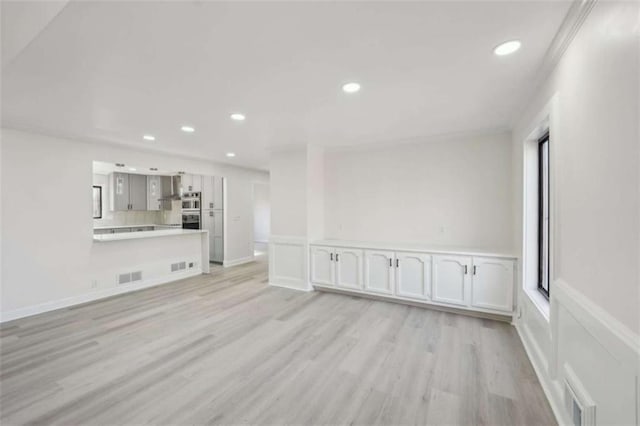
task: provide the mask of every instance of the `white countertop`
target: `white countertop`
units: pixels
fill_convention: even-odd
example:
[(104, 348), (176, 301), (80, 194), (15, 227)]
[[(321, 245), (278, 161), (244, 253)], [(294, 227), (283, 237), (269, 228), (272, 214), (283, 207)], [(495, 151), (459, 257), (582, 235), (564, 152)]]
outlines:
[(115, 229), (129, 228), (152, 227), (175, 228), (181, 228), (181, 224), (172, 225), (166, 224), (133, 224), (131, 225), (112, 225), (94, 226), (93, 228), (94, 230)]
[[(94, 235), (93, 238), (94, 242), (105, 242), (125, 240), (140, 239), (148, 238), (163, 237), (187, 235), (207, 233), (209, 230), (203, 230), (183, 229), (179, 228), (177, 229), (168, 229), (148, 231), (114, 233)], [(131, 227), (129, 226), (124, 226), (124, 228)]]
[(431, 245), (420, 243), (397, 243), (375, 242), (352, 241), (344, 240), (318, 240), (310, 242), (310, 245), (314, 245), (349, 248), (355, 248), (379, 250), (406, 251), (434, 253), (439, 254), (493, 256), (491, 257), (517, 258), (510, 250), (492, 250), (464, 247)]

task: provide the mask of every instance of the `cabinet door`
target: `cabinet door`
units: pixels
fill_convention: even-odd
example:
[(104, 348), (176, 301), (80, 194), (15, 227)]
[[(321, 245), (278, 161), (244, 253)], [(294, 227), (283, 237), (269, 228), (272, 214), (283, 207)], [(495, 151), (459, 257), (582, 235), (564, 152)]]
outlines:
[(213, 181), (213, 187), (214, 185), (213, 191), (214, 195), (213, 197), (214, 209), (224, 209), (223, 202), (223, 183), (224, 179), (222, 177), (214, 176)]
[(201, 195), (202, 209), (205, 210), (214, 209), (213, 176), (202, 176), (202, 188)]
[(209, 231), (208, 235), (209, 239), (209, 261), (215, 261), (215, 240), (214, 233), (215, 229), (214, 222), (214, 216), (212, 211), (203, 211), (201, 215), (202, 221), (201, 228)]
[(431, 281), (431, 256), (426, 254), (405, 252), (395, 252), (396, 280), (396, 295), (398, 296), (423, 300), (428, 299)]
[(147, 176), (147, 210), (161, 210), (161, 201), (159, 200), (162, 196), (162, 182), (160, 176)]
[(432, 300), (443, 303), (466, 306), (468, 305), (470, 291), (469, 286), (470, 280), (471, 258), (464, 256), (446, 256), (434, 256), (434, 264)]
[(193, 175), (189, 174), (182, 174), (180, 183), (181, 181), (182, 194), (193, 191), (192, 190), (193, 184)]
[(363, 286), (362, 283), (362, 265), (363, 251), (359, 249), (340, 248), (335, 250), (336, 278), (335, 282), (337, 287), (361, 290)]
[(375, 251), (365, 250), (364, 283), (365, 290), (371, 292), (387, 294), (393, 294), (394, 290), (394, 268), (393, 264), (394, 258), (394, 253), (387, 251)]
[(203, 176), (199, 175), (192, 175), (192, 192), (202, 192), (203, 186)]
[(147, 181), (146, 176), (142, 175), (130, 174), (129, 177), (129, 202), (131, 210), (147, 210)]
[(213, 261), (217, 262), (222, 263), (224, 259), (223, 242), (223, 211), (210, 211), (209, 214), (213, 213), (213, 244), (214, 252)]
[(129, 210), (129, 175), (125, 173), (119, 173), (115, 172), (112, 174), (111, 187), (111, 206), (113, 211), (124, 211)]
[(471, 306), (507, 312), (513, 311), (513, 292), (514, 282), (513, 261), (499, 259), (479, 257), (473, 257), (473, 270), (471, 292)]
[(316, 246), (311, 246), (311, 282), (322, 285), (334, 286), (335, 282), (335, 258), (334, 249), (330, 247)]

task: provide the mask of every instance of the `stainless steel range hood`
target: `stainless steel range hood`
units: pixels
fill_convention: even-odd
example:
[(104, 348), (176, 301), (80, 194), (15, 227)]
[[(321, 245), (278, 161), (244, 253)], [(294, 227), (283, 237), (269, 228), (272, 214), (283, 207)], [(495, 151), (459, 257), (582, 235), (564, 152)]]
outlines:
[(162, 196), (161, 201), (180, 200), (182, 195), (181, 190), (181, 178), (180, 174), (175, 176), (162, 176), (161, 178)]

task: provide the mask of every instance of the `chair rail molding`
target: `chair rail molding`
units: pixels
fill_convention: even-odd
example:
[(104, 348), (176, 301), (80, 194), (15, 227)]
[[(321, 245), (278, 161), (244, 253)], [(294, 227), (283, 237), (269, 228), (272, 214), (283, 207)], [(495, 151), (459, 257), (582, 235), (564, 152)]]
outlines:
[[(571, 424), (564, 399), (564, 380), (578, 381), (580, 386), (595, 404), (596, 424), (640, 424), (640, 337), (573, 287), (560, 278), (553, 281), (550, 322), (546, 320), (527, 296), (519, 298), (519, 316), (515, 322), (516, 328), (557, 419), (560, 424)], [(573, 373), (573, 377), (567, 378), (568, 371)]]

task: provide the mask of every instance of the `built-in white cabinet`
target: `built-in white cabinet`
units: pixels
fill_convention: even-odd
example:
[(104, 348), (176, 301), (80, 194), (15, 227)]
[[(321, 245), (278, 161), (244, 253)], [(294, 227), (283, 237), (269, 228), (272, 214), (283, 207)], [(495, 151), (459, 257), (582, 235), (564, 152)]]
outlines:
[(363, 251), (359, 249), (339, 248), (317, 246), (312, 248), (310, 252), (311, 262), (311, 276), (312, 282), (319, 284), (338, 288), (359, 290), (363, 288), (362, 267)]
[(182, 193), (191, 192), (202, 192), (203, 186), (203, 177), (200, 175), (186, 174), (182, 174), (181, 179)]
[(144, 175), (131, 174), (115, 172), (111, 174), (111, 183), (110, 187), (111, 197), (111, 210), (117, 211), (134, 210), (147, 210), (147, 177)]
[(374, 293), (393, 294), (394, 288), (394, 279), (395, 275), (394, 262), (394, 253), (390, 251), (365, 250), (364, 273), (364, 286), (366, 290)]
[(463, 256), (439, 255), (434, 257), (433, 290), (432, 297), (433, 301), (449, 304), (467, 306), (469, 298), (471, 279), (469, 273), (471, 266), (471, 257)]
[(214, 209), (218, 210), (223, 209), (223, 178), (215, 176), (202, 176), (202, 187), (201, 196), (203, 209)]
[(334, 255), (335, 261), (335, 282), (337, 287), (349, 289), (362, 289), (363, 284), (362, 273), (362, 267), (363, 251), (359, 249), (341, 248), (337, 248)]
[(395, 274), (396, 294), (397, 296), (421, 300), (428, 300), (431, 283), (431, 271), (432, 265), (431, 256), (423, 253), (407, 252), (395, 252)]
[(162, 197), (162, 181), (161, 176), (147, 176), (147, 210), (153, 211), (162, 209), (162, 201), (160, 200)]
[(397, 299), (418, 301), (424, 303), (494, 313), (511, 314), (513, 310), (514, 280), (514, 259), (500, 256), (482, 256), (451, 254), (442, 252), (432, 253), (426, 251), (369, 249), (365, 247), (334, 246), (318, 244), (310, 244), (310, 281), (314, 286), (336, 288)]
[(472, 283), (471, 290), (471, 306), (488, 309), (509, 312), (513, 310), (513, 297), (514, 265), (512, 261), (495, 258), (483, 257), (473, 257)]
[(221, 211), (207, 210), (209, 211), (203, 211), (201, 215), (202, 221), (202, 229), (205, 229), (209, 231), (209, 260), (213, 262), (222, 263), (224, 259), (223, 258), (223, 212)]

